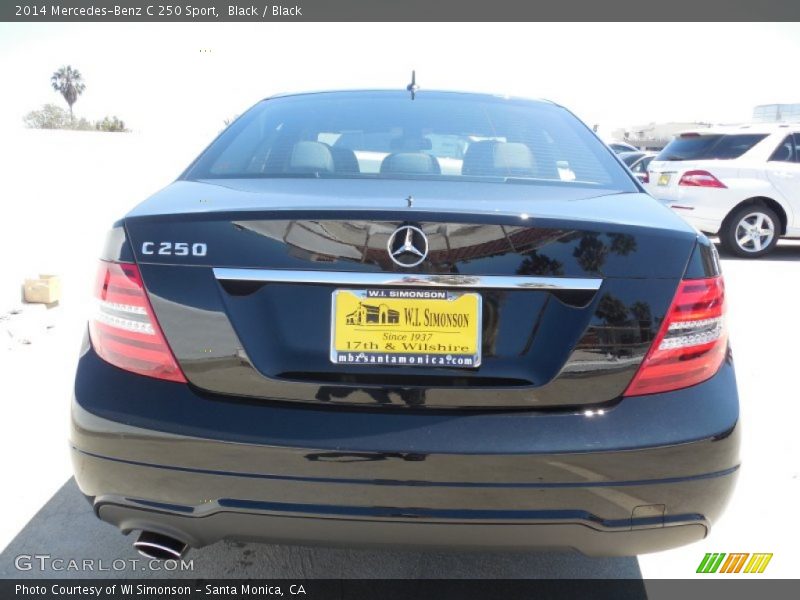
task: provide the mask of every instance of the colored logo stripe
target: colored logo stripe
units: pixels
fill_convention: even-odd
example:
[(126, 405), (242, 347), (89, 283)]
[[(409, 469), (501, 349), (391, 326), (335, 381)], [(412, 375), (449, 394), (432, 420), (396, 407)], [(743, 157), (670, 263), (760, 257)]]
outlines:
[(722, 573), (736, 573), (740, 572), (749, 554), (750, 553), (733, 553), (728, 555), (728, 557), (723, 564), (720, 571)]
[(716, 573), (722, 561), (726, 555), (725, 553), (707, 553), (697, 569), (697, 573)]
[(706, 553), (696, 571), (698, 573), (741, 573), (744, 566), (744, 573), (763, 573), (772, 558), (773, 553), (758, 553), (754, 554), (744, 553)]
[(760, 554), (753, 554), (744, 571), (746, 573), (763, 573), (766, 567), (770, 561), (773, 555), (772, 553), (762, 553)]

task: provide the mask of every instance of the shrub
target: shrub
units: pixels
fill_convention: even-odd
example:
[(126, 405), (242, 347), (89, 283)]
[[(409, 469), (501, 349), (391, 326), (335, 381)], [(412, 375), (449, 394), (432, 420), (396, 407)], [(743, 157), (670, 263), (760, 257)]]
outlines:
[(95, 127), (97, 131), (112, 132), (128, 132), (123, 121), (115, 116), (111, 117), (106, 116), (102, 121), (95, 122)]
[(28, 128), (49, 129), (64, 129), (86, 131), (119, 132), (127, 132), (124, 121), (115, 116), (110, 117), (106, 116), (102, 121), (91, 122), (84, 118), (75, 119), (70, 117), (68, 112), (53, 104), (46, 104), (39, 110), (30, 111), (24, 118), (24, 123)]
[(85, 118), (81, 118), (71, 123), (67, 124), (66, 128), (71, 129), (86, 131), (90, 131), (94, 129), (93, 125)]
[(49, 129), (58, 129), (69, 128), (70, 124), (70, 118), (68, 112), (53, 104), (45, 104), (41, 110), (35, 110), (28, 113), (24, 118), (25, 125), (30, 128)]

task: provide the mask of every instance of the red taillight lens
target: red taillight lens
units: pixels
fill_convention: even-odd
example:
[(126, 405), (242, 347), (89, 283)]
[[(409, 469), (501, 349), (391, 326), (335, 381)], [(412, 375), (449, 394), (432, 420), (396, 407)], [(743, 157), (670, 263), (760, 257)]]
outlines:
[(650, 179), (649, 174), (650, 173), (646, 171), (642, 173), (641, 182), (644, 183), (649, 183)]
[(132, 264), (124, 264), (101, 261), (98, 272), (95, 293), (95, 310), (89, 324), (93, 348), (102, 359), (120, 368), (143, 375), (178, 382), (187, 382), (162, 333), (147, 297), (138, 268)]
[(727, 332), (724, 320), (724, 284), (721, 276), (714, 278), (682, 281), (667, 315), (649, 351), (624, 395), (630, 396), (665, 392), (694, 385), (712, 377), (717, 372), (725, 357), (727, 350)]
[(679, 185), (684, 186), (723, 188), (727, 187), (718, 179), (713, 175), (707, 171), (701, 170), (692, 170), (684, 173), (679, 181)]

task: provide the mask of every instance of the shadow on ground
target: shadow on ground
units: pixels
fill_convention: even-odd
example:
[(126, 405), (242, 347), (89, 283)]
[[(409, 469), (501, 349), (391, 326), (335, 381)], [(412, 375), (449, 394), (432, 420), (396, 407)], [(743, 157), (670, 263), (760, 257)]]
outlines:
[[(0, 555), (0, 578), (159, 577), (220, 578), (570, 578), (641, 579), (637, 558), (589, 558), (576, 553), (498, 553), (389, 550), (286, 546), (248, 543), (224, 542), (190, 552), (186, 559), (192, 559), (193, 570), (167, 573), (153, 569), (131, 547), (133, 536), (124, 537), (110, 526), (96, 519), (74, 481), (70, 478)], [(95, 571), (40, 569), (36, 560), (31, 570), (19, 571), (15, 565), (19, 555), (48, 555), (53, 559), (75, 560), (94, 559)], [(97, 571), (98, 563), (102, 559), (106, 571)]]
[(712, 238), (719, 252), (721, 258), (728, 260), (744, 261), (748, 262), (773, 261), (800, 261), (800, 243), (796, 240), (780, 240), (773, 250), (768, 254), (760, 258), (753, 259), (739, 257), (725, 250), (720, 244), (717, 238)]

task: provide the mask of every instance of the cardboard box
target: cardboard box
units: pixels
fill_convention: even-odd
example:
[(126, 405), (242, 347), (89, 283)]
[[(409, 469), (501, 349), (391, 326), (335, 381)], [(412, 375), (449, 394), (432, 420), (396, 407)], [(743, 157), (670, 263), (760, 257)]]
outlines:
[(25, 302), (32, 303), (50, 304), (59, 301), (61, 296), (61, 285), (60, 278), (56, 275), (40, 274), (38, 278), (34, 279), (26, 279), (23, 285)]

